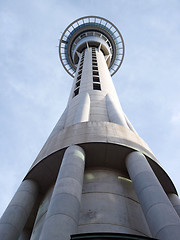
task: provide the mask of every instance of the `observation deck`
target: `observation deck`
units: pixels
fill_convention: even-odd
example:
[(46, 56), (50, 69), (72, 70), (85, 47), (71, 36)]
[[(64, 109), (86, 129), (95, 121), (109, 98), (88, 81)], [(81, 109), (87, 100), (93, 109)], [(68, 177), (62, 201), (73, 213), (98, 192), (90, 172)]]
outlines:
[(122, 63), (124, 56), (124, 42), (121, 34), (115, 25), (110, 22), (104, 18), (96, 16), (87, 16), (78, 19), (73, 22), (67, 27), (63, 33), (59, 43), (59, 54), (61, 62), (66, 71), (70, 74), (70, 76), (74, 77), (79, 59), (80, 53), (85, 49), (91, 47), (95, 47), (101, 50), (105, 57), (111, 76), (115, 74), (120, 67)]

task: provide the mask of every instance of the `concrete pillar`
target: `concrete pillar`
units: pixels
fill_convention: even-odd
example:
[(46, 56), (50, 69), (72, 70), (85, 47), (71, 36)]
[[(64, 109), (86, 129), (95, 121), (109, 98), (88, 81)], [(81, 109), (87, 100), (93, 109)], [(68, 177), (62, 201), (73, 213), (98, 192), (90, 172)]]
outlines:
[(17, 240), (24, 227), (33, 207), (36, 199), (37, 198), (38, 190), (37, 184), (33, 181), (29, 180), (24, 180), (21, 184), (10, 203), (1, 218), (0, 223), (0, 239), (7, 240)]
[(113, 122), (126, 127), (129, 128), (126, 122), (123, 111), (121, 107), (119, 102), (115, 102), (109, 93), (108, 95), (107, 93), (106, 97), (106, 101), (107, 109), (110, 123), (111, 122)]
[(169, 200), (170, 200), (178, 215), (180, 218), (180, 201), (179, 197), (175, 194), (171, 193), (172, 194), (168, 194)]
[(126, 166), (134, 186), (137, 195), (153, 237), (157, 238), (161, 240), (175, 240), (179, 239), (180, 235), (180, 220), (177, 214), (163, 189), (155, 175), (148, 162), (143, 154), (139, 152), (131, 152), (126, 159)]
[(76, 115), (75, 113), (75, 118), (73, 124), (77, 124), (76, 123), (89, 121), (90, 107), (90, 98), (88, 93), (83, 93), (85, 94), (82, 94), (79, 104), (77, 108)]
[(51, 199), (50, 204), (48, 209), (40, 238), (40, 240), (47, 240), (51, 239), (56, 240), (70, 240), (70, 235), (77, 232), (77, 229), (79, 217), (82, 189), (84, 172), (85, 154), (82, 148), (74, 145), (67, 148), (65, 152), (59, 173), (56, 182)]
[(136, 131), (129, 120), (125, 114), (124, 115), (124, 116), (126, 120), (128, 126), (130, 130), (131, 130), (138, 135)]

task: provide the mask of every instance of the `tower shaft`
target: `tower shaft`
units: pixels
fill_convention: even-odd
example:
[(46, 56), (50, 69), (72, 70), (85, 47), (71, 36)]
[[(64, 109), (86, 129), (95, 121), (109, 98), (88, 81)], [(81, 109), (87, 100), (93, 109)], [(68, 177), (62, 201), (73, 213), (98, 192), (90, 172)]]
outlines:
[[(119, 122), (116, 123), (127, 127), (127, 124), (117, 96), (111, 76), (108, 69), (107, 62), (101, 50), (99, 50), (96, 48), (87, 48), (80, 54), (80, 60), (78, 64), (74, 80), (67, 107), (67, 115), (65, 125), (67, 127), (79, 122), (94, 121), (100, 121), (109, 122), (109, 113), (111, 118), (113, 117), (110, 111), (108, 113), (108, 104), (112, 104), (118, 111)], [(83, 109), (83, 104), (86, 106)]]

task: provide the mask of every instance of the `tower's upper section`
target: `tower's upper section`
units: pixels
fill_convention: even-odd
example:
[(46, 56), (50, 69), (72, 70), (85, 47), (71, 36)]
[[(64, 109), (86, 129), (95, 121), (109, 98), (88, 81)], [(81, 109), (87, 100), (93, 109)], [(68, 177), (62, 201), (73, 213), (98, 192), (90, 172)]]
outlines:
[(79, 59), (80, 53), (85, 49), (91, 47), (95, 47), (100, 49), (103, 53), (105, 57), (111, 75), (113, 75), (120, 67), (124, 57), (124, 43), (121, 34), (114, 24), (104, 18), (96, 16), (87, 16), (78, 19), (71, 23), (65, 30), (60, 40), (59, 47), (59, 54), (62, 64), (67, 72), (73, 77), (74, 77)]

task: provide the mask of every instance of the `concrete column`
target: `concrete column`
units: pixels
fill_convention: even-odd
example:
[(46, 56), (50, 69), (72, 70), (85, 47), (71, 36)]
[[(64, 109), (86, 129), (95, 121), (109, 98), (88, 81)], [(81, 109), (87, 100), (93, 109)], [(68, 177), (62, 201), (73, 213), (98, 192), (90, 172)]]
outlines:
[(128, 126), (130, 130), (131, 130), (138, 135), (136, 131), (129, 120), (125, 114), (124, 115), (124, 116), (126, 120)]
[(21, 184), (10, 203), (1, 218), (0, 223), (0, 239), (7, 240), (17, 240), (20, 234), (24, 227), (33, 207), (36, 199), (37, 198), (38, 190), (37, 184), (33, 181), (29, 180), (24, 180)]
[(180, 220), (177, 214), (163, 189), (155, 175), (148, 162), (143, 154), (139, 152), (131, 152), (126, 159), (126, 166), (134, 186), (137, 195), (153, 237), (157, 238), (161, 240), (175, 240), (179, 239), (180, 235)]
[(40, 240), (47, 240), (51, 239), (56, 240), (70, 240), (70, 235), (77, 232), (77, 228), (78, 224), (80, 207), (81, 198), (83, 181), (84, 172), (85, 154), (82, 148), (74, 145), (67, 148), (65, 152), (59, 173), (56, 182), (51, 199), (49, 207), (47, 213), (40, 238)]
[(107, 93), (106, 97), (106, 101), (107, 109), (110, 123), (111, 122), (113, 122), (126, 127), (129, 128), (126, 122), (123, 111), (119, 102), (115, 102), (109, 93), (108, 95)]
[(77, 108), (76, 115), (75, 113), (75, 118), (73, 124), (77, 124), (76, 123), (89, 121), (90, 107), (90, 98), (88, 93), (83, 93), (85, 94), (82, 94), (79, 104)]
[(168, 194), (169, 200), (170, 200), (178, 215), (180, 218), (180, 201), (179, 197), (175, 194), (171, 193), (172, 194)]

